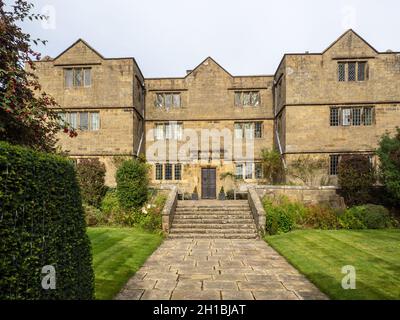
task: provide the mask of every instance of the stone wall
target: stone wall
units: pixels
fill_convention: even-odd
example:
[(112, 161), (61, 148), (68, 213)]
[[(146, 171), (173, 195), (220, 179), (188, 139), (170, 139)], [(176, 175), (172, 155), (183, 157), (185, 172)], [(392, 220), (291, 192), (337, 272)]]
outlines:
[(309, 204), (327, 204), (335, 208), (342, 208), (345, 206), (343, 198), (338, 195), (336, 187), (319, 187), (311, 188), (313, 187), (293, 186), (266, 186), (255, 186), (254, 188), (261, 199), (265, 196), (268, 196), (273, 198), (281, 196), (286, 196), (292, 201), (298, 201), (308, 205)]

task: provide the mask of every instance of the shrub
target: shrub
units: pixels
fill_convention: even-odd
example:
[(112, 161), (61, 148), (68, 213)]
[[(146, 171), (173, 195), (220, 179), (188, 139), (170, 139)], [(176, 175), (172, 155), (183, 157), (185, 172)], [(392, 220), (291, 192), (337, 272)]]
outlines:
[(381, 138), (377, 152), (380, 162), (380, 177), (386, 188), (392, 197), (393, 203), (398, 204), (400, 201), (400, 128), (397, 128), (397, 133), (395, 137), (391, 137), (387, 134)]
[(306, 226), (318, 229), (327, 230), (334, 229), (338, 228), (339, 224), (337, 215), (335, 211), (330, 208), (326, 206), (313, 205), (308, 207), (307, 208), (307, 212), (305, 220), (305, 224)]
[(117, 171), (116, 177), (117, 185), (117, 195), (119, 202), (120, 206), (124, 209), (129, 210), (133, 210), (138, 209), (146, 202), (148, 195), (148, 168), (146, 164), (138, 160), (129, 160), (123, 162), (120, 166)]
[(99, 209), (101, 201), (104, 196), (106, 191), (105, 182), (105, 174), (106, 172), (105, 165), (97, 159), (82, 159), (77, 165), (77, 171), (78, 179), (81, 189), (82, 198), (84, 202)]
[(346, 204), (350, 205), (368, 203), (370, 196), (370, 191), (375, 181), (375, 176), (373, 168), (368, 157), (364, 155), (345, 155), (340, 159), (338, 181), (341, 188), (341, 192), (345, 200)]
[[(78, 184), (73, 164), (65, 158), (59, 156), (46, 154), (0, 142), (0, 201), (1, 205), (0, 252), (0, 299), (92, 299), (94, 295), (94, 278), (90, 242), (86, 234), (84, 215)], [(44, 290), (41, 285), (43, 277), (42, 268), (47, 265), (52, 265), (56, 272), (56, 290)]]
[(351, 208), (345, 211), (343, 215), (338, 218), (342, 227), (346, 229), (379, 229), (390, 228), (395, 226), (395, 221), (391, 217), (388, 210), (384, 207), (379, 205), (367, 204), (368, 205), (356, 206)]
[(305, 206), (300, 203), (294, 202), (290, 202), (287, 198), (283, 197), (273, 200), (266, 196), (263, 200), (263, 204), (266, 215), (266, 229), (268, 233), (272, 235), (282, 233), (286, 233), (292, 231), (297, 225), (302, 224), (304, 219), (306, 215), (306, 210)]

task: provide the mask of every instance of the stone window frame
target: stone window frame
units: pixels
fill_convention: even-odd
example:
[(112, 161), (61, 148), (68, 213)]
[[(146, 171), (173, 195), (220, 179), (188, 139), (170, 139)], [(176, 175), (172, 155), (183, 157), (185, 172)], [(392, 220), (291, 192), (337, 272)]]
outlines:
[[(263, 121), (237, 121), (235, 122), (234, 123), (234, 138), (243, 139), (251, 139), (249, 140), (258, 139), (263, 139), (264, 135), (264, 125)], [(247, 125), (251, 125), (251, 129), (252, 133), (251, 137), (247, 137), (245, 127)], [(237, 133), (239, 129), (241, 132), (241, 137), (237, 137)], [(256, 127), (258, 125), (260, 126), (258, 131)], [(258, 137), (257, 132), (261, 133)]]
[[(261, 105), (261, 95), (260, 90), (235, 90), (234, 93), (234, 106), (237, 107), (243, 107), (247, 108), (248, 107), (253, 108), (260, 107)], [(244, 101), (245, 97), (248, 102), (248, 103)], [(254, 99), (253, 101), (254, 97), (256, 97), (255, 100)], [(238, 98), (239, 95), (239, 100)], [(248, 95), (248, 100), (247, 98)]]
[[(100, 111), (98, 110), (63, 110), (61, 111), (57, 111), (58, 116), (61, 118), (61, 125), (70, 126), (74, 129), (76, 130), (92, 132), (96, 132), (100, 130), (101, 128), (101, 122)], [(88, 117), (87, 121), (88, 125), (87, 129), (82, 129), (81, 126), (81, 114), (83, 113), (87, 113)], [(96, 128), (94, 130), (93, 123), (93, 114), (97, 114), (98, 116), (98, 120)], [(70, 116), (74, 115), (74, 119), (75, 120), (71, 121), (72, 117)]]
[(330, 106), (329, 123), (330, 127), (356, 127), (371, 126), (375, 125), (376, 121), (375, 112), (375, 106)]
[[(369, 80), (369, 65), (368, 61), (364, 60), (353, 60), (345, 61), (347, 60), (342, 60), (337, 62), (337, 78), (338, 82), (364, 82)], [(351, 69), (350, 66), (354, 66), (354, 69)]]
[[(353, 153), (347, 153), (345, 154), (330, 154), (329, 157), (329, 170), (328, 174), (331, 176), (338, 176), (339, 172), (339, 167), (341, 159), (343, 155), (348, 155)], [(374, 155), (370, 153), (360, 153), (366, 156), (368, 156), (371, 167), (374, 166)]]
[[(264, 179), (263, 166), (261, 161), (238, 161), (240, 162), (235, 162), (235, 175), (236, 179), (241, 180), (247, 181), (252, 180), (259, 180)], [(251, 177), (249, 177), (248, 173), (249, 164), (251, 167)], [(257, 166), (259, 170), (261, 166), (261, 170), (258, 172), (260, 175), (257, 174)], [(241, 167), (240, 172), (239, 174), (239, 167)]]
[[(183, 122), (177, 122), (171, 121), (169, 122), (158, 122), (154, 124), (154, 133), (153, 135), (154, 141), (172, 140), (181, 141), (183, 140), (183, 131), (184, 129)], [(159, 131), (158, 127), (162, 127), (162, 131)]]
[[(90, 88), (92, 85), (92, 78), (93, 80), (92, 73), (92, 67), (65, 67), (67, 68), (63, 68), (64, 82), (64, 89), (85, 88)], [(81, 82), (78, 85), (76, 82), (77, 78), (77, 74), (78, 70), (80, 72), (80, 76), (79, 77)], [(72, 77), (70, 81), (69, 80), (68, 82), (67, 77), (70, 71), (71, 73), (71, 77)], [(69, 84), (71, 80), (73, 82)]]
[[(168, 109), (173, 108), (182, 108), (182, 92), (178, 91), (158, 91), (160, 92), (155, 92), (154, 99), (154, 106), (158, 109), (164, 108), (168, 110)], [(166, 96), (171, 96), (171, 105), (169, 106), (166, 105)], [(175, 96), (179, 96), (179, 100), (175, 100)], [(179, 101), (179, 103), (175, 104), (175, 101)], [(161, 100), (159, 100), (159, 97), (161, 97)]]
[[(161, 181), (181, 181), (182, 177), (183, 167), (181, 163), (173, 163), (168, 162), (164, 163), (156, 163), (154, 166), (154, 180)], [(171, 175), (168, 175), (167, 177), (167, 173)]]

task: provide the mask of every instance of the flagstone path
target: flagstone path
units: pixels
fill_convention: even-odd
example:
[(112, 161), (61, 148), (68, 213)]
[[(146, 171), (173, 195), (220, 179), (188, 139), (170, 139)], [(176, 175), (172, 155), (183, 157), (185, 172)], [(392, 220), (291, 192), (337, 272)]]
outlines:
[(263, 241), (254, 239), (249, 240), (229, 239), (166, 239), (163, 243), (128, 282), (116, 298), (123, 300), (280, 300), (324, 300), (328, 298), (293, 267), (280, 255)]

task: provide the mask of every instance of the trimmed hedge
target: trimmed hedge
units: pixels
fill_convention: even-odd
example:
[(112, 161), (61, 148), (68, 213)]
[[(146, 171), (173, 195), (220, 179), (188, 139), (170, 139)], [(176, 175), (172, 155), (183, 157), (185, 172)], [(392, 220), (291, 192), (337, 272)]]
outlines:
[(345, 200), (346, 204), (350, 206), (368, 203), (371, 199), (370, 191), (376, 181), (374, 169), (370, 162), (368, 156), (362, 155), (344, 155), (339, 164), (339, 170), (338, 181), (341, 188), (341, 192)]
[(148, 187), (149, 183), (148, 174), (148, 168), (147, 164), (139, 160), (135, 159), (133, 160), (128, 160), (123, 162), (118, 169), (116, 174), (117, 190), (117, 196), (121, 207), (126, 210), (138, 209), (148, 200)]
[[(0, 141), (0, 275), (0, 299), (92, 299), (94, 295), (94, 277), (90, 242), (86, 234), (86, 229), (79, 188), (73, 164), (68, 159), (58, 156), (37, 152), (26, 148), (13, 146)], [(42, 288), (42, 281), (46, 274), (42, 274), (42, 268), (47, 265), (55, 267), (56, 277), (56, 288), (46, 290)]]
[(96, 157), (95, 159), (83, 159), (76, 165), (78, 181), (80, 185), (82, 198), (85, 203), (89, 205), (94, 207), (99, 208), (102, 200), (106, 193), (107, 189), (105, 185), (105, 176), (106, 172), (105, 165), (99, 161)]

